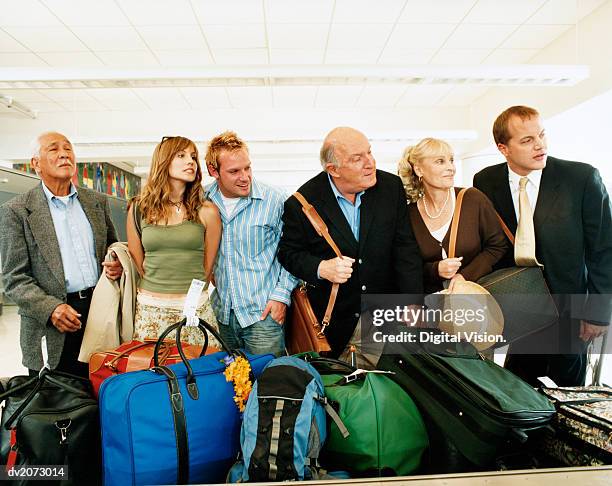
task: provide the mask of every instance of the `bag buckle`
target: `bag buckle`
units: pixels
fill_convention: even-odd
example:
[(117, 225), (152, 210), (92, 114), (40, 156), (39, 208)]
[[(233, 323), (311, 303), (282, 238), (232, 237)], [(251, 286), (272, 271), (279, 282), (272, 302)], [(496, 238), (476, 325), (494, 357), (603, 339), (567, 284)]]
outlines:
[(317, 337), (322, 340), (325, 336), (325, 331), (326, 327), (330, 324), (323, 321), (321, 324), (321, 330), (317, 333)]

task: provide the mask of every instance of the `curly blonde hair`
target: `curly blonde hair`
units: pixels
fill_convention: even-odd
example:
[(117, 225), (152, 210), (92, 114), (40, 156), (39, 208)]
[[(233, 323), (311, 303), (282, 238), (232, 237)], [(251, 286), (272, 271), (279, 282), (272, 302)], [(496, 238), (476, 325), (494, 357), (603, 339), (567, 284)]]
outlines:
[(426, 157), (431, 157), (440, 155), (451, 156), (453, 155), (452, 147), (444, 140), (432, 138), (425, 138), (415, 145), (407, 147), (398, 163), (398, 174), (402, 181), (408, 201), (413, 203), (423, 196), (424, 191), (423, 184), (419, 177), (415, 173), (414, 168), (415, 164), (418, 165), (421, 160)]
[(146, 184), (139, 196), (134, 197), (130, 203), (137, 203), (143, 219), (152, 225), (168, 219), (170, 212), (170, 191), (169, 170), (171, 162), (180, 151), (186, 151), (192, 148), (196, 156), (196, 176), (194, 181), (187, 183), (182, 201), (186, 209), (186, 218), (190, 221), (199, 221), (198, 211), (204, 202), (204, 191), (202, 185), (202, 172), (199, 161), (198, 151), (195, 143), (184, 137), (177, 136), (173, 137), (164, 137), (161, 142), (157, 144), (152, 157), (150, 174)]

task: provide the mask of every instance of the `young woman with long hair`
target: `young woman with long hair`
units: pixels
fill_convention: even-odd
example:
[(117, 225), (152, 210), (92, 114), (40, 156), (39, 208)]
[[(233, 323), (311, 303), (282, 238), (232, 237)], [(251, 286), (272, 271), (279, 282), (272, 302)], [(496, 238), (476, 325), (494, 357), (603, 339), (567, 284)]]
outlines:
[[(163, 138), (154, 150), (149, 178), (141, 194), (131, 200), (127, 223), (128, 247), (141, 276), (138, 292), (134, 328), (134, 339), (156, 338), (169, 326), (181, 320), (186, 295), (193, 279), (210, 282), (221, 238), (222, 226), (218, 209), (213, 203), (205, 199), (202, 184), (202, 173), (195, 144), (187, 138), (178, 136)], [(218, 327), (207, 293), (204, 289), (198, 303), (197, 315), (213, 326)], [(193, 327), (185, 327), (181, 333), (182, 342), (201, 345), (204, 341), (201, 331)], [(209, 346), (219, 346), (215, 339), (209, 335)]]

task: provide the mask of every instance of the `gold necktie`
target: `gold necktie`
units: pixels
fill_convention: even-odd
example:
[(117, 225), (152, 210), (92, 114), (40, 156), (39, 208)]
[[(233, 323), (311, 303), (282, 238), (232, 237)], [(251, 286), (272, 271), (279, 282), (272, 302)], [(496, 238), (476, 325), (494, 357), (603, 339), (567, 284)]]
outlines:
[(535, 253), (535, 235), (532, 210), (528, 198), (526, 190), (526, 185), (528, 181), (528, 177), (522, 177), (519, 182), (519, 219), (515, 239), (514, 251), (515, 261), (518, 266), (541, 266), (537, 261)]

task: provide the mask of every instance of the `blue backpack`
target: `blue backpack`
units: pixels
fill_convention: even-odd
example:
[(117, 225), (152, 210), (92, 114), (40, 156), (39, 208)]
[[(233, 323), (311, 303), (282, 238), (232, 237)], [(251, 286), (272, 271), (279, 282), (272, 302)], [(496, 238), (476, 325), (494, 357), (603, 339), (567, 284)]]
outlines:
[(248, 400), (244, 413), (240, 439), (242, 458), (233, 466), (228, 475), (227, 482), (256, 482), (321, 479), (318, 461), (319, 453), (326, 438), (326, 412), (339, 424), (339, 428), (348, 436), (348, 431), (325, 397), (323, 383), (319, 374), (311, 365), (296, 357), (280, 357), (269, 362), (255, 384)]

